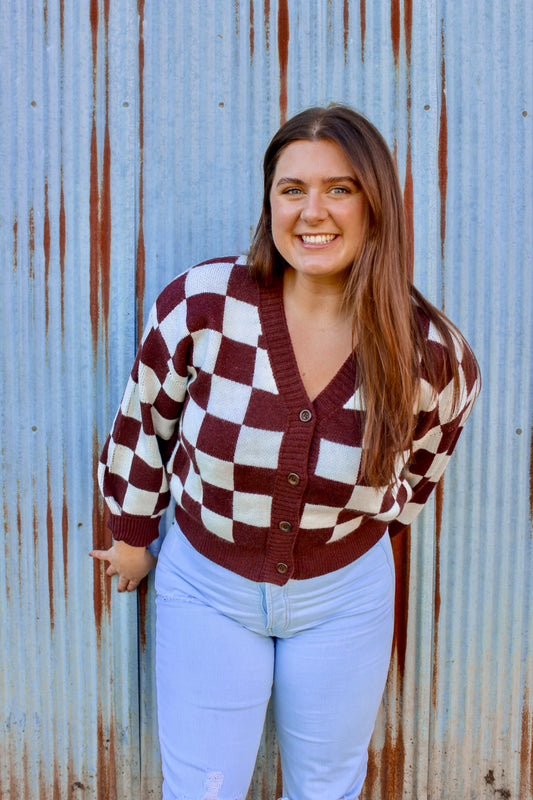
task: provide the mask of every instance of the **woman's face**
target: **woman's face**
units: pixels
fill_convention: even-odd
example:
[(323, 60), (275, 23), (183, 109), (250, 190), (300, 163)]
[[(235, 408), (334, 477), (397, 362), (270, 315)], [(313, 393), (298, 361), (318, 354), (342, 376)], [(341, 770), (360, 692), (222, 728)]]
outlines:
[(279, 155), (270, 194), (273, 240), (278, 251), (298, 275), (305, 276), (315, 281), (344, 284), (345, 273), (352, 265), (360, 249), (366, 230), (366, 200), (356, 178), (354, 170), (340, 146), (328, 140), (309, 141), (297, 140), (286, 146)]

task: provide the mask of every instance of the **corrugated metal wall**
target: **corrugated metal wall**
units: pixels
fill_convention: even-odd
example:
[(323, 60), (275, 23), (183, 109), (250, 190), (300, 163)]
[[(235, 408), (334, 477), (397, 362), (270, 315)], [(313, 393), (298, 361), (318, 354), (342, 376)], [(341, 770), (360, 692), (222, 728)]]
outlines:
[[(384, 704), (372, 744), (365, 800), (464, 798), (533, 798), (533, 545), (531, 521), (532, 324), (533, 10), (528, 0), (456, 3), (451, 0), (207, 0), (203, 3), (138, 0), (4, 1), (0, 32), (0, 102), (1, 392), (0, 419), (4, 545), (0, 550), (0, 797), (12, 800), (159, 798), (160, 793), (153, 678), (153, 583), (134, 596), (117, 596), (86, 553), (106, 537), (102, 507), (94, 486), (94, 466), (130, 367), (146, 309), (169, 278), (200, 259), (246, 250), (259, 211), (262, 152), (281, 119), (308, 105), (340, 99), (364, 111), (381, 129), (396, 153), (415, 236), (417, 285), (442, 306), (471, 340), (483, 370), (484, 390), (444, 482), (410, 534), (395, 544), (399, 578), (394, 656)], [(272, 721), (269, 717), (249, 798), (267, 800), (281, 793)]]

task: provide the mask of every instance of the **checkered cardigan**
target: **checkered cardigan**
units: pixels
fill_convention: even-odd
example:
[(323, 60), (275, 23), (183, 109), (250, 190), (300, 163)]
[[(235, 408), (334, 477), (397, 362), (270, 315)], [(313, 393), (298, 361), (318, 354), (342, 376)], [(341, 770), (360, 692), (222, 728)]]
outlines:
[[(110, 511), (110, 526), (115, 539), (146, 546), (157, 536), (160, 517), (173, 495), (176, 501), (176, 520), (194, 547), (210, 559), (250, 579), (283, 585), (289, 578), (304, 579), (341, 568), (365, 553), (389, 529), (392, 536), (413, 520), (441, 476), (479, 390), (477, 367), (468, 347), (456, 337), (460, 366), (461, 390), (459, 408), (452, 416), (453, 384), (432, 387), (422, 379), (413, 459), (407, 469), (399, 456), (397, 480), (392, 489), (368, 487), (359, 480), (359, 469), (363, 444), (363, 414), (354, 361), (350, 357), (329, 384), (311, 403), (300, 379), (284, 315), (280, 285), (264, 289), (250, 278), (243, 257), (204, 262), (178, 277), (166, 287), (153, 306), (127, 387), (99, 464), (99, 483)], [(426, 320), (427, 333), (435, 358), (445, 366), (445, 353), (438, 336)]]

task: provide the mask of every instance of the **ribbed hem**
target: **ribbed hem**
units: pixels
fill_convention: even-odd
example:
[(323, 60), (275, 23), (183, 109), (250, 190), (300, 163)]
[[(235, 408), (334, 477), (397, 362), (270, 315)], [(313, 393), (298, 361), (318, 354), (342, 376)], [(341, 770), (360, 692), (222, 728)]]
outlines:
[(120, 515), (114, 515), (110, 514), (108, 521), (108, 527), (112, 531), (114, 540), (123, 541), (133, 546), (147, 546), (158, 537), (160, 518), (155, 518), (130, 515), (126, 514)]

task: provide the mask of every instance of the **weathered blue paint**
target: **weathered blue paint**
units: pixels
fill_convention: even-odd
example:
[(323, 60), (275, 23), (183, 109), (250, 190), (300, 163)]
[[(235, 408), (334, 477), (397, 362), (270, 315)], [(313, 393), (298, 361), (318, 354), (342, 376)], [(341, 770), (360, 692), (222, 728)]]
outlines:
[[(0, 133), (1, 375), (0, 421), (4, 544), (0, 549), (0, 606), (5, 623), (0, 629), (0, 796), (15, 800), (158, 798), (160, 789), (153, 673), (153, 583), (137, 597), (117, 596), (87, 555), (94, 539), (105, 540), (103, 510), (93, 483), (95, 462), (120, 397), (149, 305), (171, 277), (201, 259), (246, 250), (261, 206), (261, 155), (281, 120), (304, 107), (336, 100), (351, 103), (378, 124), (396, 154), (415, 242), (415, 282), (466, 332), (479, 358), (484, 389), (442, 487), (406, 539), (396, 545), (399, 581), (395, 650), (385, 699), (372, 744), (364, 798), (533, 797), (533, 679), (531, 481), (533, 301), (531, 179), (533, 163), (533, 12), (527, 0), (487, 3), (338, 0), (253, 0), (164, 3), (135, 0), (32, 1), (7, 5), (0, 30)], [(272, 722), (269, 715), (249, 800), (282, 795)]]

